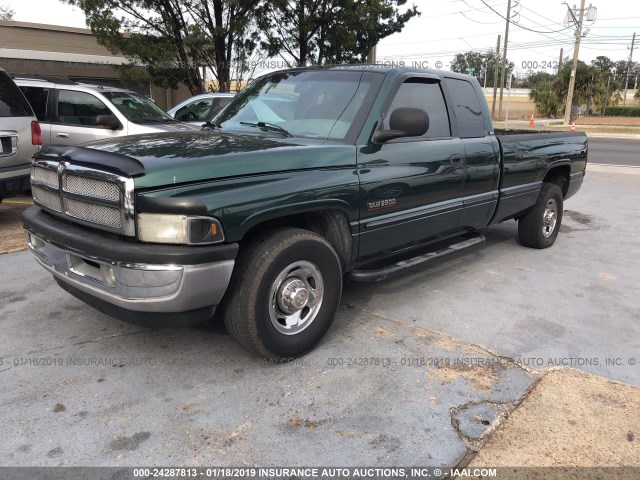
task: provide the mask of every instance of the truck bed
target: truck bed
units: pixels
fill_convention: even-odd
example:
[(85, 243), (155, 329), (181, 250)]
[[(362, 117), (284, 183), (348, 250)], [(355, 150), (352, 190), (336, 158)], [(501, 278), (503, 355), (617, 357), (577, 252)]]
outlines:
[(570, 183), (565, 186), (565, 198), (571, 197), (575, 190), (569, 188), (569, 184), (577, 185), (584, 175), (587, 161), (587, 138), (584, 132), (568, 132), (495, 129), (495, 134), (500, 146), (500, 161), (502, 174), (500, 179), (498, 208), (491, 223), (499, 222), (511, 218), (515, 218), (534, 204), (546, 173), (551, 167), (560, 166), (565, 170)]

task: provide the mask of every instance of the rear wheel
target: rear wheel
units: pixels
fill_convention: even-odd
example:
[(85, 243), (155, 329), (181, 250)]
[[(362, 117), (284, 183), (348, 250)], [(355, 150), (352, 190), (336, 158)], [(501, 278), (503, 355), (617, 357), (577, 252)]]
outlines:
[(519, 241), (522, 245), (540, 249), (547, 248), (554, 244), (560, 228), (563, 214), (563, 197), (562, 190), (556, 184), (544, 183), (539, 195), (538, 199), (532, 210), (527, 214), (519, 219), (518, 230)]
[(332, 322), (340, 300), (342, 289), (342, 273), (339, 258), (331, 246), (323, 237), (305, 230), (288, 228), (269, 233), (246, 246), (237, 263), (224, 305), (224, 318), (227, 329), (236, 342), (252, 353), (271, 359), (285, 359), (298, 357), (310, 351), (325, 334)]

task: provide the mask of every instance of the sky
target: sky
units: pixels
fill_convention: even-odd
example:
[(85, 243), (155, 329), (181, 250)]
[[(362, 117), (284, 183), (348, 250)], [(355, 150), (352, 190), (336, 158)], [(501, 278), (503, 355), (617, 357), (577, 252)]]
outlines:
[[(422, 14), (408, 23), (403, 31), (382, 40), (377, 49), (377, 61), (382, 62), (403, 62), (408, 66), (448, 69), (455, 54), (472, 50), (483, 51), (495, 48), (498, 34), (504, 37), (507, 0), (413, 0)], [(572, 56), (575, 37), (573, 27), (569, 28), (563, 23), (568, 9), (560, 0), (512, 0), (520, 5), (514, 9), (518, 14), (512, 18), (509, 35), (508, 58), (515, 63), (517, 74), (531, 70), (553, 72), (562, 47), (564, 56)], [(589, 30), (580, 47), (579, 59), (588, 63), (601, 54), (615, 60), (627, 60), (633, 31), (640, 35), (640, 2), (633, 0), (595, 0), (592, 5), (597, 7), (597, 20), (591, 25), (587, 22)], [(77, 27), (85, 27), (85, 18), (80, 10), (57, 0), (0, 0), (0, 4), (8, 5), (16, 12), (14, 20)], [(634, 60), (640, 61), (640, 37), (634, 50)]]

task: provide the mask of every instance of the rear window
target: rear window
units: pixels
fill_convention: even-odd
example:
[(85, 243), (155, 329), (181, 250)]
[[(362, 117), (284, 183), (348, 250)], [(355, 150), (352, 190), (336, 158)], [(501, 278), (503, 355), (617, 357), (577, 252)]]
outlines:
[(452, 79), (447, 79), (446, 81), (450, 91), (458, 124), (460, 138), (476, 138), (486, 136), (485, 122), (481, 105), (475, 90), (471, 83), (464, 80)]
[(41, 87), (19, 87), (27, 99), (33, 110), (38, 120), (42, 122), (46, 121), (49, 90)]
[(29, 104), (20, 90), (6, 72), (0, 71), (0, 117), (29, 117), (34, 115)]

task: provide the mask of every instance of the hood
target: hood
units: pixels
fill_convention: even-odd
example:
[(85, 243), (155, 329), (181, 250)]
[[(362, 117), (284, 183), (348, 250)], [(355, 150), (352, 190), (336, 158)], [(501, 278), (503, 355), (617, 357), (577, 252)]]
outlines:
[(134, 177), (136, 188), (152, 188), (213, 179), (315, 168), (333, 168), (341, 166), (356, 166), (355, 146), (308, 139), (266, 136), (259, 134), (240, 134), (202, 130), (190, 133), (163, 133), (139, 135), (102, 140), (85, 144), (81, 147), (46, 146), (38, 156), (42, 158), (56, 158)]
[(148, 123), (142, 124), (130, 122), (129, 125), (129, 135), (134, 134), (141, 134), (161, 132), (193, 132), (200, 129), (204, 121), (199, 124), (194, 124), (182, 122), (160, 123)]

